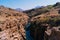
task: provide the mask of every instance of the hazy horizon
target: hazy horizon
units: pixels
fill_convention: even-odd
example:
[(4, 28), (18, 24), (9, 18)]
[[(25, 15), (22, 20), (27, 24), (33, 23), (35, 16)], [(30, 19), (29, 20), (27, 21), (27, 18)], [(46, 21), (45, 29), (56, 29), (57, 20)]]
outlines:
[(13, 8), (13, 9), (20, 8), (24, 10), (26, 10), (34, 8), (37, 6), (43, 6), (52, 5), (56, 3), (56, 2), (60, 2), (60, 0), (50, 0), (52, 1), (48, 0), (0, 0), (0, 5), (4, 5), (2, 6)]

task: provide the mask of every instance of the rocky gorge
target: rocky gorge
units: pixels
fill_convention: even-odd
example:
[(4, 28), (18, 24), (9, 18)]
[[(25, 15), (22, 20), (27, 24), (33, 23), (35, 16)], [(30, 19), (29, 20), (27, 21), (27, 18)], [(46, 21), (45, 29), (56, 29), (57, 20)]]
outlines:
[(0, 40), (60, 40), (60, 4), (58, 1), (56, 4), (52, 5), (50, 5), (42, 7), (29, 10), (26, 10), (22, 12), (21, 11), (17, 11), (13, 9), (2, 6), (0, 6)]

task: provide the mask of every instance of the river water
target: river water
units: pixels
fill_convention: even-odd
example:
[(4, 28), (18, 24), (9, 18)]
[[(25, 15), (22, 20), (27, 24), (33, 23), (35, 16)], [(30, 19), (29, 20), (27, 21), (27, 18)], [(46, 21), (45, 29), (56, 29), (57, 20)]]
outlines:
[(33, 39), (30, 35), (30, 28), (29, 30), (30, 26), (30, 24), (29, 22), (26, 26), (26, 30), (27, 28), (26, 33), (26, 40), (33, 40)]

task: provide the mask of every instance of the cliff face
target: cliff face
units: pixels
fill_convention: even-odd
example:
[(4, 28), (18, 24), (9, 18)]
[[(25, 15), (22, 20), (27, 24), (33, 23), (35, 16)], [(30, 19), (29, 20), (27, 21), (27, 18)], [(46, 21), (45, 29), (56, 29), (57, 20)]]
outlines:
[(31, 32), (31, 36), (32, 36), (34, 40), (60, 40), (59, 36), (60, 34), (59, 35), (60, 31), (60, 15), (58, 10), (60, 10), (60, 9), (53, 9), (55, 8), (52, 9), (48, 12), (34, 17), (33, 16), (31, 20), (32, 22), (30, 26), (32, 26), (30, 28)]
[(28, 15), (22, 12), (18, 12), (13, 9), (4, 7), (2, 6), (0, 6), (0, 40), (26, 40), (25, 27), (25, 26), (28, 22), (28, 18), (30, 17), (26, 16)]

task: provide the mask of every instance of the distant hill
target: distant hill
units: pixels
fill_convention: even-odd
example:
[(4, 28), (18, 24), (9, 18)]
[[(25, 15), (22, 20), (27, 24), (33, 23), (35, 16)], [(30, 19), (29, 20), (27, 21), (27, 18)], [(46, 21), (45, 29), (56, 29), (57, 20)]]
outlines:
[(20, 8), (16, 8), (15, 10), (20, 12), (24, 10)]
[(39, 6), (35, 8), (29, 10), (23, 11), (23, 12), (28, 14), (30, 18), (31, 17), (36, 16), (42, 14), (49, 12), (50, 10), (54, 8), (54, 10), (60, 8), (60, 2), (55, 3), (57, 4), (51, 5), (43, 6), (39, 7)]

